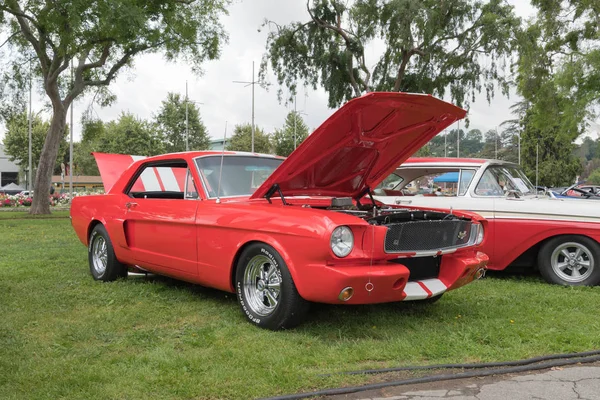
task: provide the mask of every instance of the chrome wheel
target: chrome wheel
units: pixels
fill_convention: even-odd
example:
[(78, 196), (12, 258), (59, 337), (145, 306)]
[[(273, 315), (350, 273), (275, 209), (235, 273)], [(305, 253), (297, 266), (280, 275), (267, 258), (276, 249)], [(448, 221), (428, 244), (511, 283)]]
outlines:
[(105, 272), (107, 267), (108, 255), (108, 250), (106, 240), (100, 235), (96, 235), (93, 242), (92, 247), (92, 265), (94, 269), (98, 276), (102, 276)]
[(263, 317), (268, 316), (274, 312), (280, 300), (281, 274), (278, 267), (267, 257), (263, 255), (257, 255), (249, 260), (244, 273), (243, 286), (244, 294), (248, 305), (254, 313)]
[(551, 263), (554, 273), (561, 279), (570, 283), (578, 283), (584, 281), (593, 273), (595, 260), (593, 254), (587, 247), (580, 243), (576, 242), (566, 242), (556, 247), (552, 253), (551, 258)]

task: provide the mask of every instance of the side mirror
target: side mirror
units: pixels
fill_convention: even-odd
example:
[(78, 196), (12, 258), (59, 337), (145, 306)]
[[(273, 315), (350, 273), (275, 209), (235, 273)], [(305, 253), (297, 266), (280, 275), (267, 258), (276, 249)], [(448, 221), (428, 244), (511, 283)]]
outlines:
[(511, 198), (518, 199), (522, 196), (520, 196), (518, 191), (514, 190), (509, 190), (506, 195), (507, 198)]

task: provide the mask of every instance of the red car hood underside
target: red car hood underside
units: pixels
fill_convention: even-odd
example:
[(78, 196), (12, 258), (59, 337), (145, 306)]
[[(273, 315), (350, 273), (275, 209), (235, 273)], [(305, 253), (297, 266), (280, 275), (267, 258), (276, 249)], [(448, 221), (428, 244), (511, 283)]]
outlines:
[(340, 108), (304, 141), (273, 173), (253, 194), (252, 198), (263, 197), (276, 183), (286, 196), (300, 195), (346, 197), (358, 198), (369, 188), (374, 188), (403, 162), (441, 131), (467, 114), (465, 110), (428, 95), (400, 93), (371, 93), (350, 101)]

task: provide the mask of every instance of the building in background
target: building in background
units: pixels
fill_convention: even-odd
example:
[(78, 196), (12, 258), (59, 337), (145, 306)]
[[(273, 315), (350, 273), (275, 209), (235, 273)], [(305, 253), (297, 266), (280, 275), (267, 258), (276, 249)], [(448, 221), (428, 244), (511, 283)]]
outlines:
[[(73, 192), (96, 192), (103, 193), (104, 189), (102, 181), (100, 176), (73, 175)], [(52, 178), (52, 184), (54, 187), (56, 192), (62, 193), (69, 192), (69, 176), (65, 174), (64, 178), (60, 175), (54, 175)]]
[[(222, 139), (214, 139), (209, 142), (209, 150), (223, 150), (224, 146), (224, 140)], [(225, 144), (226, 146), (226, 141)]]
[(19, 182), (19, 173), (20, 169), (18, 165), (13, 162), (9, 160), (9, 156), (5, 154), (4, 150), (4, 146), (0, 144), (0, 187), (8, 185), (12, 183), (17, 185)]

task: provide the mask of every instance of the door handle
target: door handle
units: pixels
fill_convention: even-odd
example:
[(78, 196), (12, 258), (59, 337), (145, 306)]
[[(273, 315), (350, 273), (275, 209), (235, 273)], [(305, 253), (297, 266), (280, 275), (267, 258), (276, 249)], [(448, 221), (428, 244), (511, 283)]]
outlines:
[(404, 200), (396, 199), (395, 202), (395, 204), (399, 205), (404, 204), (411, 204), (412, 202), (412, 200)]
[(137, 206), (139, 204), (135, 202), (127, 202), (125, 205), (127, 209), (128, 210), (129, 210), (133, 207)]

